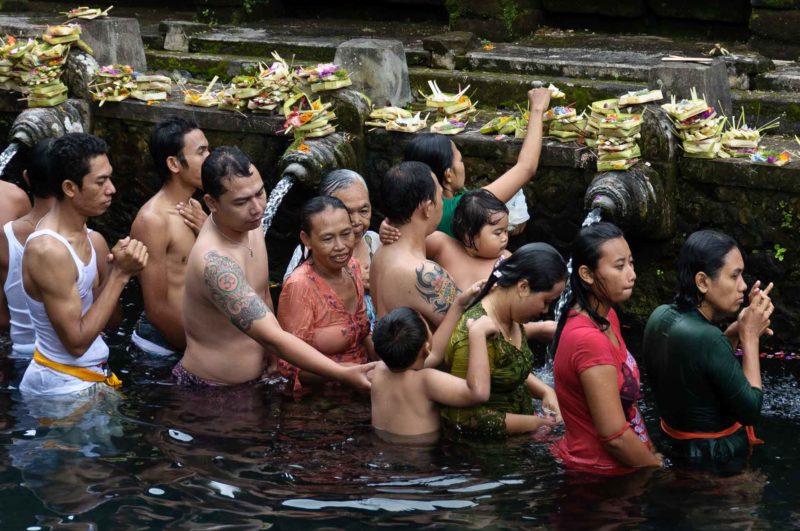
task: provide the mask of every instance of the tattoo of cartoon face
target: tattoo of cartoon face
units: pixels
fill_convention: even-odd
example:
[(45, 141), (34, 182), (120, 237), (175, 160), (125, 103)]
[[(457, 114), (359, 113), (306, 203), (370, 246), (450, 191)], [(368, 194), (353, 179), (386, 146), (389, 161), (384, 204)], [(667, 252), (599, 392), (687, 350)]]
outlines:
[(266, 315), (269, 309), (264, 302), (247, 283), (244, 273), (238, 264), (233, 260), (214, 251), (210, 251), (205, 256), (204, 281), (215, 305), (230, 321), (234, 326), (243, 331), (249, 330), (253, 322), (262, 318)]
[(459, 291), (447, 272), (439, 265), (431, 262), (426, 262), (416, 269), (416, 288), (418, 292), (428, 304), (432, 305), (435, 312), (443, 314), (447, 312), (455, 299)]

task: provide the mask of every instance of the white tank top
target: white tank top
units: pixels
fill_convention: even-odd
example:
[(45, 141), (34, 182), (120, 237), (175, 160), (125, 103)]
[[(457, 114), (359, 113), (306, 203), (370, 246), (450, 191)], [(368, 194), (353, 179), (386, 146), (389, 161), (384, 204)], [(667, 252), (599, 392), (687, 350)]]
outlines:
[(32, 354), (34, 346), (35, 334), (22, 285), (22, 274), (21, 265), (24, 246), (15, 238), (12, 228), (11, 220), (2, 227), (8, 241), (8, 267), (7, 276), (3, 287), (10, 316), (10, 334), (14, 350), (23, 353)]
[[(109, 350), (100, 334), (93, 342), (85, 353), (81, 356), (76, 358), (67, 351), (54, 329), (48, 317), (43, 303), (32, 298), (24, 290), (24, 284), (23, 289), (36, 335), (36, 347), (39, 352), (51, 360), (64, 364), (85, 367), (92, 367), (107, 361)], [(90, 262), (85, 265), (67, 240), (59, 234), (49, 229), (43, 229), (30, 234), (26, 244), (36, 237), (49, 236), (63, 243), (67, 248), (78, 270), (77, 286), (81, 302), (81, 316), (85, 315), (93, 303), (92, 285), (97, 274), (95, 251), (90, 239), (91, 255)]]

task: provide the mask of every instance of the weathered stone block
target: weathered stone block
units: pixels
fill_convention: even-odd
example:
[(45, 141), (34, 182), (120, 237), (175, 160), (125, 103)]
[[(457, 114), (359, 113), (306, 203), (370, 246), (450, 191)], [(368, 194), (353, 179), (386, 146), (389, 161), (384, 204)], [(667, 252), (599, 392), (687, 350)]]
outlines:
[(753, 10), (750, 19), (749, 26), (752, 32), (763, 37), (796, 44), (800, 42), (800, 9), (792, 10), (778, 10), (757, 8)]
[(750, 14), (749, 0), (705, 0), (701, 1), (693, 0), (648, 0), (649, 7), (658, 15), (662, 17), (736, 23), (741, 23), (747, 21)]
[(139, 71), (147, 71), (147, 64), (138, 19), (132, 18), (109, 17), (81, 22), (83, 40), (93, 48), (97, 60), (100, 65), (105, 65), (115, 63), (127, 64)]
[(343, 42), (337, 49), (334, 62), (351, 72), (351, 78), (354, 88), (365, 93), (375, 105), (392, 105), (401, 106), (411, 101), (410, 87), (407, 64), (403, 44), (399, 41), (378, 39), (358, 38)]
[(90, 101), (90, 93), (89, 86), (98, 70), (99, 66), (95, 58), (74, 46), (70, 51), (62, 77), (62, 82), (68, 87), (71, 97), (84, 99)]
[(172, 51), (187, 52), (189, 51), (189, 38), (180, 26), (170, 26), (165, 36), (163, 46), (164, 50)]
[(667, 100), (673, 95), (678, 99), (689, 97), (691, 88), (696, 88), (699, 96), (704, 96), (707, 102), (730, 117), (732, 108), (731, 95), (726, 66), (722, 61), (717, 60), (709, 66), (693, 63), (669, 63), (660, 65), (651, 69), (649, 75), (648, 86), (653, 89), (660, 89)]
[(652, 162), (674, 162), (680, 152), (678, 139), (673, 133), (673, 126), (664, 110), (657, 105), (648, 105), (647, 111), (644, 115), (641, 134), (642, 138), (640, 144), (643, 159)]
[(767, 38), (756, 35), (752, 35), (748, 40), (748, 45), (753, 49), (769, 57), (776, 59), (793, 61), (800, 59), (800, 42), (794, 43), (790, 43)]
[(583, 0), (543, 0), (543, 7), (545, 11), (550, 11), (560, 13), (589, 14), (597, 14), (614, 17), (621, 17), (632, 18), (644, 16), (647, 10), (646, 4), (644, 0), (601, 0), (590, 2)]
[(750, 0), (751, 7), (760, 7), (772, 9), (800, 9), (800, 0)]
[(478, 47), (480, 43), (474, 33), (463, 31), (452, 31), (445, 33), (431, 36), (423, 38), (422, 42), (423, 48), (436, 54), (445, 54), (451, 51), (457, 54), (463, 54), (470, 50)]

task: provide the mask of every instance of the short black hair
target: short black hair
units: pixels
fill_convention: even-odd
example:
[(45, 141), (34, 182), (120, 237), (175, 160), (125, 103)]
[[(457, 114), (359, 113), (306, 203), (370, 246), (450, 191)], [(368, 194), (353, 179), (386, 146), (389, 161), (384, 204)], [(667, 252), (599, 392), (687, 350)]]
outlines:
[(418, 312), (408, 307), (400, 307), (393, 310), (377, 321), (372, 334), (372, 338), (376, 353), (391, 370), (404, 370), (411, 366), (417, 358), (419, 351), (428, 340), (426, 324)]
[(683, 311), (695, 308), (702, 302), (704, 295), (698, 290), (695, 279), (696, 274), (702, 271), (712, 279), (716, 279), (725, 262), (725, 256), (732, 250), (739, 247), (737, 243), (732, 237), (714, 230), (700, 230), (691, 234), (684, 243), (680, 251), (677, 263), (677, 286), (674, 301), (677, 307)]
[(304, 204), (301, 210), (300, 221), (300, 227), (302, 231), (309, 235), (311, 234), (311, 219), (316, 215), (328, 209), (340, 209), (347, 212), (347, 209), (343, 202), (334, 196), (325, 195), (321, 195), (312, 198)]
[(445, 172), (453, 166), (453, 152), (452, 141), (448, 136), (437, 133), (424, 133), (416, 135), (407, 145), (405, 149), (404, 156), (404, 161), (416, 161), (425, 163), (429, 166), (441, 185), (444, 186), (445, 178)]
[(50, 167), (48, 173), (50, 183), (47, 189), (59, 200), (64, 199), (64, 193), (62, 188), (63, 182), (69, 180), (75, 183), (82, 190), (83, 179), (90, 171), (90, 165), (93, 158), (108, 154), (108, 146), (105, 141), (93, 135), (84, 133), (68, 133), (56, 139), (50, 149)]
[(49, 137), (41, 140), (28, 151), (28, 161), (26, 169), (27, 178), (29, 187), (33, 196), (37, 198), (48, 198), (54, 196), (54, 192), (51, 188), (50, 167), (50, 152), (55, 138)]
[(166, 161), (169, 156), (176, 156), (183, 166), (186, 166), (186, 160), (182, 152), (185, 144), (184, 139), (185, 135), (199, 128), (198, 124), (193, 120), (172, 115), (159, 122), (155, 127), (151, 135), (149, 143), (150, 154), (156, 170), (162, 184), (166, 183), (170, 177), (170, 172)]
[(431, 175), (431, 169), (425, 163), (408, 161), (394, 166), (386, 173), (382, 181), (381, 191), (383, 200), (383, 212), (390, 222), (397, 225), (404, 225), (409, 221), (417, 208), (426, 200), (436, 201), (436, 188)]
[(494, 195), (491, 191), (482, 188), (464, 193), (454, 212), (451, 229), (454, 237), (468, 248), (474, 248), (474, 240), (480, 233), (483, 227), (489, 223), (493, 215), (500, 212), (508, 214), (508, 207)]
[(220, 146), (212, 151), (202, 165), (201, 175), (203, 191), (212, 197), (217, 199), (227, 190), (224, 185), (224, 180), (235, 177), (252, 177), (251, 160), (238, 147), (226, 146)]

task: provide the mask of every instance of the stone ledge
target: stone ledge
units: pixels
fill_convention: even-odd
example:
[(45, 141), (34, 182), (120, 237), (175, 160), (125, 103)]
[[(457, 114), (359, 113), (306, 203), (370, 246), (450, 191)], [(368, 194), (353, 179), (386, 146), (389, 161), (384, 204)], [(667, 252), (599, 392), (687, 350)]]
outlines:
[(756, 89), (763, 90), (789, 91), (797, 93), (800, 92), (800, 65), (794, 62), (789, 62), (786, 64), (779, 64), (775, 70), (761, 74), (756, 79)]

